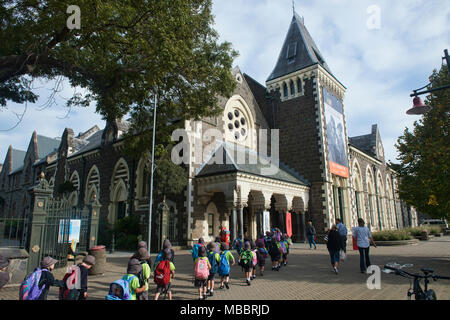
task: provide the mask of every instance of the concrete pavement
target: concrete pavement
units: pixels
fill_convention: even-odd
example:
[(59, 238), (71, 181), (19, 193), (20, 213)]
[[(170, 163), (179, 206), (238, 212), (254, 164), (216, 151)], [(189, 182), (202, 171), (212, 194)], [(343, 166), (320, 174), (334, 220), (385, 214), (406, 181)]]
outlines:
[[(381, 273), (381, 289), (369, 290), (366, 283), (370, 275), (359, 273), (359, 253), (348, 246), (348, 256), (345, 262), (341, 263), (338, 276), (332, 272), (329, 255), (325, 245), (318, 245), (318, 250), (310, 250), (306, 244), (294, 244), (290, 252), (288, 266), (281, 268), (279, 272), (271, 271), (271, 258), (267, 258), (265, 276), (260, 278), (258, 269), (257, 277), (249, 286), (245, 283), (244, 274), (239, 266), (232, 266), (230, 290), (220, 289), (217, 283), (214, 296), (207, 300), (365, 300), (405, 300), (410, 280), (390, 274)], [(450, 276), (450, 237), (446, 236), (410, 246), (380, 247), (370, 249), (371, 263), (382, 267), (385, 263), (396, 262), (401, 264), (412, 263), (413, 267), (407, 270), (411, 272), (418, 272), (421, 267), (432, 267), (438, 275)], [(107, 262), (104, 275), (89, 276), (89, 300), (104, 300), (111, 282), (121, 278), (125, 273), (128, 260), (132, 253), (115, 253), (107, 255)], [(173, 282), (173, 296), (175, 300), (194, 300), (198, 298), (197, 291), (193, 285), (193, 264), (188, 250), (180, 250), (175, 253), (176, 276)], [(439, 300), (450, 300), (450, 280), (440, 280), (436, 282), (431, 282), (430, 287), (436, 291)], [(11, 300), (18, 300), (18, 286), (13, 286), (0, 289), (0, 299)], [(48, 299), (57, 300), (58, 288), (51, 288)], [(151, 281), (150, 296), (154, 296), (155, 285)], [(57, 279), (62, 275), (56, 274)]]

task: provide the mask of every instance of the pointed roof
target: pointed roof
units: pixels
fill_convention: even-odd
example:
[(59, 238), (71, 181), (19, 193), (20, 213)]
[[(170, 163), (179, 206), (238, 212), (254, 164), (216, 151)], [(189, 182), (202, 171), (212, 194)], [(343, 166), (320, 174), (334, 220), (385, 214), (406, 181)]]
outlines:
[(276, 65), (267, 81), (270, 81), (305, 68), (315, 64), (319, 64), (331, 74), (332, 74), (321, 53), (304, 24), (304, 19), (294, 12), (294, 14), (290, 26)]

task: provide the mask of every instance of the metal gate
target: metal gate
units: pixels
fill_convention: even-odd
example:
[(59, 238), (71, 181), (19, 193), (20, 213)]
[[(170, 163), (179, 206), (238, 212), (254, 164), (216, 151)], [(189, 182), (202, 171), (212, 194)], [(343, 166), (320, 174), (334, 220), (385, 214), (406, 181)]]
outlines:
[(59, 200), (51, 199), (51, 201), (46, 202), (45, 206), (46, 216), (41, 253), (41, 259), (46, 256), (50, 256), (59, 261), (56, 267), (63, 267), (67, 265), (67, 257), (70, 253), (69, 248), (74, 239), (77, 243), (76, 251), (80, 252), (87, 251), (89, 244), (90, 222), (90, 213), (88, 208), (81, 209), (72, 206), (68, 199)]

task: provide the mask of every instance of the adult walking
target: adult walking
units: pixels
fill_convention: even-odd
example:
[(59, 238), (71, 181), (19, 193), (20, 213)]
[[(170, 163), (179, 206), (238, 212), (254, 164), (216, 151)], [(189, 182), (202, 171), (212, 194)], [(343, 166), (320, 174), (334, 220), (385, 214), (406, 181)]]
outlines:
[(370, 230), (366, 227), (363, 219), (359, 217), (358, 222), (358, 227), (353, 228), (353, 237), (357, 238), (357, 243), (360, 255), (360, 267), (361, 273), (365, 273), (367, 269), (371, 264), (369, 254), (370, 244), (372, 243), (375, 248), (376, 245), (371, 234)]
[(330, 256), (331, 262), (332, 267), (335, 274), (338, 274), (338, 266), (340, 258), (340, 251), (342, 248), (342, 242), (340, 234), (338, 233), (336, 225), (333, 225), (328, 234), (327, 247)]
[(316, 231), (312, 223), (312, 220), (310, 220), (308, 221), (307, 232), (307, 236), (310, 247), (310, 251), (312, 249), (312, 245), (314, 245), (314, 249), (316, 250), (317, 248), (316, 243), (314, 239), (316, 234)]
[(336, 220), (336, 227), (341, 239), (341, 247), (342, 251), (346, 254), (347, 239), (347, 235), (348, 231), (346, 227), (339, 218), (337, 219)]

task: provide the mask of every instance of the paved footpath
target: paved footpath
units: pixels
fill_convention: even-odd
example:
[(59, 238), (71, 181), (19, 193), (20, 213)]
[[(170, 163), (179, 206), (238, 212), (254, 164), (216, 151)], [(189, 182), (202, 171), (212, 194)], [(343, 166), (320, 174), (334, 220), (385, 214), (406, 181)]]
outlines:
[[(281, 268), (279, 272), (271, 271), (270, 257), (266, 262), (267, 269), (263, 277), (259, 277), (259, 269), (256, 280), (252, 281), (251, 286), (247, 286), (241, 268), (237, 266), (232, 267), (230, 289), (219, 289), (217, 284), (214, 296), (207, 299), (210, 300), (366, 300), (405, 300), (409, 285), (409, 280), (392, 274), (381, 273), (381, 289), (369, 290), (366, 283), (370, 275), (359, 273), (359, 252), (351, 250), (351, 242), (348, 247), (348, 256), (345, 262), (341, 263), (339, 270), (339, 275), (335, 275), (331, 268), (329, 256), (325, 245), (318, 245), (318, 250), (311, 250), (304, 244), (295, 244), (291, 249), (288, 266)], [(410, 263), (415, 266), (406, 270), (412, 272), (418, 272), (421, 267), (432, 267), (438, 275), (450, 276), (450, 237), (447, 236), (409, 246), (379, 247), (370, 249), (372, 264), (382, 266), (386, 263), (394, 261), (403, 264)], [(115, 253), (107, 255), (107, 263), (104, 275), (89, 276), (88, 290), (89, 300), (104, 300), (109, 288), (109, 284), (123, 276), (131, 253)], [(193, 264), (188, 250), (182, 250), (175, 253), (176, 276), (173, 282), (173, 298), (177, 300), (194, 300), (198, 298), (196, 290), (193, 285)], [(450, 280), (440, 280), (429, 285), (436, 291), (439, 300), (450, 300)], [(18, 286), (9, 286), (0, 290), (0, 299), (11, 300), (18, 300)], [(58, 288), (51, 287), (48, 300), (57, 300)], [(152, 282), (149, 295), (154, 296), (155, 285)], [(59, 274), (55, 275), (60, 278)]]

